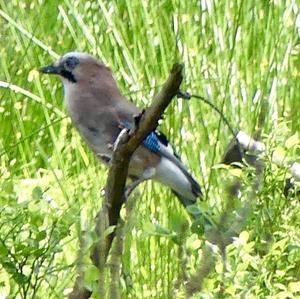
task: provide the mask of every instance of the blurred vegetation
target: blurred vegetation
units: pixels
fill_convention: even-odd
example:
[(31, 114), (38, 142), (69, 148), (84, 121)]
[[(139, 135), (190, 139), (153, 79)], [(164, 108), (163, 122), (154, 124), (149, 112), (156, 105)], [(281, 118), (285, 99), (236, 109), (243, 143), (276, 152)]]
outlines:
[[(212, 246), (216, 264), (204, 282), (202, 290), (192, 298), (298, 298), (300, 294), (300, 198), (292, 194), (285, 198), (283, 191), (288, 171), (271, 163), (272, 153), (281, 153), (286, 165), (299, 159), (300, 79), (300, 5), (298, 0), (242, 1), (193, 1), (168, 0), (138, 1), (92, 1), (0, 0), (0, 245), (0, 298), (64, 298), (71, 291), (77, 272), (79, 244), (85, 231), (84, 255), (80, 257), (86, 273), (85, 284), (92, 289), (96, 287), (98, 271), (89, 260), (89, 249), (96, 240), (93, 232), (94, 218), (101, 205), (101, 189), (105, 186), (106, 170), (96, 160), (76, 132), (64, 111), (62, 84), (58, 79), (39, 75), (36, 69), (53, 61), (60, 55), (73, 50), (86, 51), (98, 57), (111, 67), (123, 93), (141, 108), (147, 106), (166, 78), (173, 63), (182, 62), (186, 68), (183, 89), (206, 97), (222, 110), (232, 125), (254, 135), (263, 114), (262, 141), (268, 146), (264, 175), (244, 226), (226, 250), (225, 258), (217, 247), (210, 244), (203, 232), (199, 232), (175, 197), (165, 187), (149, 182), (139, 187), (140, 196), (126, 229), (120, 282), (121, 298), (185, 298), (185, 284), (198, 268), (206, 245)], [(217, 221), (230, 202), (229, 225), (245, 202), (247, 190), (251, 189), (251, 170), (241, 171), (218, 165), (232, 136), (217, 114), (208, 106), (194, 98), (189, 102), (179, 99), (169, 107), (160, 127), (165, 132), (203, 187), (205, 198), (198, 206)], [(242, 182), (241, 192), (232, 200), (225, 192), (237, 176)]]

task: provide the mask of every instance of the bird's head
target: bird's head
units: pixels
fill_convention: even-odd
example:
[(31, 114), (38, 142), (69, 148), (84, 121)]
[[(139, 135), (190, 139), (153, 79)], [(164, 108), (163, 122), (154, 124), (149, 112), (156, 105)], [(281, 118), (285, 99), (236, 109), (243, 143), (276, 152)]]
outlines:
[(52, 64), (43, 67), (38, 70), (42, 73), (49, 74), (54, 74), (59, 75), (62, 79), (64, 83), (75, 83), (88, 78), (100, 67), (104, 65), (91, 56), (85, 53), (75, 52), (70, 52), (61, 57), (60, 59)]

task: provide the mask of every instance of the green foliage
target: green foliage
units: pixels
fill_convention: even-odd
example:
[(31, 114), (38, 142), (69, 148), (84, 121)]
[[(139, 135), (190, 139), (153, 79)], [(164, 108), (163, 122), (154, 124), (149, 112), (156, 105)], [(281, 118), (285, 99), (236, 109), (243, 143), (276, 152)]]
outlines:
[(0, 225), (1, 229), (0, 246), (0, 264), (3, 270), (5, 270), (8, 276), (1, 274), (2, 283), (2, 287), (9, 291), (9, 298), (16, 298), (18, 293), (22, 298), (34, 298), (46, 278), (49, 282), (56, 281), (57, 274), (63, 268), (69, 267), (67, 263), (62, 267), (55, 263), (56, 256), (62, 252), (64, 240), (69, 239), (70, 231), (70, 226), (74, 221), (74, 216), (65, 214), (65, 218), (61, 218), (51, 206), (51, 202), (44, 197), (44, 193), (41, 187), (37, 186), (33, 188), (31, 193), (26, 194), (26, 188), (29, 182), (24, 182), (21, 190), (15, 185), (10, 191), (9, 201), (5, 199), (7, 189), (1, 189), (1, 200)]
[[(183, 62), (185, 67), (183, 89), (205, 96), (220, 108), (233, 126), (252, 134), (263, 121), (264, 115), (263, 142), (268, 146), (262, 185), (253, 201), (244, 226), (226, 250), (226, 259), (215, 245), (211, 245), (216, 259), (216, 264), (204, 283), (202, 291), (193, 298), (296, 298), (300, 296), (300, 214), (299, 195), (292, 191), (286, 198), (283, 193), (288, 171), (271, 162), (274, 155), (286, 166), (299, 158), (299, 93), (300, 87), (299, 64), (300, 51), (299, 42), (299, 4), (296, 0), (280, 1), (181, 1), (177, 0), (151, 1), (88, 1), (0, 0), (0, 254), (0, 297), (11, 298), (64, 298), (73, 286), (79, 263), (85, 272), (85, 286), (95, 289), (98, 272), (89, 260), (89, 249), (98, 241), (93, 232), (94, 218), (101, 205), (101, 191), (105, 184), (106, 173), (79, 137), (64, 111), (62, 84), (54, 77), (40, 76), (36, 70), (64, 53), (75, 49), (95, 54), (111, 67), (122, 91), (141, 108), (147, 106), (167, 76), (173, 62)], [(158, 184), (146, 183), (139, 188), (141, 194), (125, 234), (120, 285), (122, 298), (184, 298), (185, 284), (199, 267), (207, 241), (208, 227), (203, 218), (193, 223), (171, 193)], [(195, 215), (200, 211), (214, 224), (218, 226), (220, 215), (230, 207), (226, 226), (219, 228), (222, 232), (231, 227), (247, 200), (253, 176), (253, 170), (219, 166), (221, 158), (232, 136), (211, 108), (198, 100), (185, 101), (178, 98), (168, 109), (160, 127), (170, 138), (203, 187), (204, 201), (192, 208)], [(242, 182), (241, 192), (232, 200), (226, 193), (228, 186), (238, 177)]]

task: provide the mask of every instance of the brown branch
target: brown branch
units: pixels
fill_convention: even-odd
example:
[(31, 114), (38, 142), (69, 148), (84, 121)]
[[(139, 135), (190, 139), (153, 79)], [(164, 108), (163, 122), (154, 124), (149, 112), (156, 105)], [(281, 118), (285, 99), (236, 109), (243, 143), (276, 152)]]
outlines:
[[(182, 74), (183, 66), (180, 64), (175, 64), (173, 67), (168, 79), (160, 91), (154, 99), (150, 107), (134, 118), (134, 125), (132, 129), (121, 136), (120, 137), (114, 151), (105, 189), (106, 194), (103, 206), (97, 217), (96, 232), (100, 239), (93, 251), (91, 257), (93, 262), (98, 268), (100, 272), (99, 286), (99, 290), (101, 298), (105, 298), (104, 290), (104, 272), (106, 261), (108, 255), (115, 235), (114, 231), (105, 236), (105, 232), (110, 227), (117, 225), (120, 217), (120, 211), (125, 199), (124, 193), (128, 170), (129, 162), (132, 155), (137, 148), (151, 131), (155, 129), (165, 110), (170, 103), (173, 97), (178, 93), (180, 85), (183, 79)], [(82, 280), (78, 277), (76, 281), (72, 292), (69, 296), (70, 299), (79, 298), (90, 298), (91, 292), (85, 289), (82, 285), (77, 283)]]
[[(107, 265), (110, 269), (110, 274), (109, 293), (109, 298), (113, 298), (116, 299), (121, 298), (119, 285), (122, 259), (123, 249), (123, 245), (126, 231), (132, 230), (132, 222), (133, 218), (132, 216), (132, 212), (138, 199), (140, 195), (136, 191), (130, 198), (128, 193), (126, 196), (126, 215), (124, 219), (120, 217), (115, 231), (115, 235), (113, 245), (110, 251), (110, 261), (107, 261)], [(133, 192), (133, 189), (129, 190)], [(126, 194), (128, 190), (127, 187)]]
[[(129, 134), (122, 137), (113, 155), (112, 162), (107, 179), (106, 190), (106, 197), (104, 205), (108, 212), (108, 222), (107, 226), (114, 226), (117, 224), (121, 207), (124, 202), (124, 190), (127, 177), (129, 162), (132, 155), (137, 148), (151, 131), (155, 129), (162, 115), (174, 96), (178, 93), (180, 85), (182, 81), (182, 65), (174, 65), (170, 75), (167, 81), (160, 92), (155, 98), (151, 106), (143, 113), (135, 118), (135, 122), (139, 116), (140, 118)], [(114, 235), (113, 233), (107, 236), (105, 253), (105, 257), (108, 255)]]

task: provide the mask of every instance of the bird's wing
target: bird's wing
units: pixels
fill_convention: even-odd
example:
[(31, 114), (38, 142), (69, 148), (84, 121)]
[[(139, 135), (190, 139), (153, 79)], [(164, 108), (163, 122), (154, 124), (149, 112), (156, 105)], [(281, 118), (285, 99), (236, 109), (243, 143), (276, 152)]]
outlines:
[[(162, 157), (166, 158), (167, 160), (176, 165), (186, 178), (189, 182), (191, 186), (191, 190), (195, 197), (198, 197), (202, 195), (202, 193), (199, 185), (196, 181), (191, 175), (181, 161), (180, 156), (174, 152), (172, 145), (168, 141), (167, 137), (161, 132), (156, 130), (150, 133), (144, 140), (142, 144), (143, 146), (152, 152), (156, 153)], [(122, 124), (124, 127), (130, 129), (131, 127), (131, 123), (127, 121), (123, 121)]]

